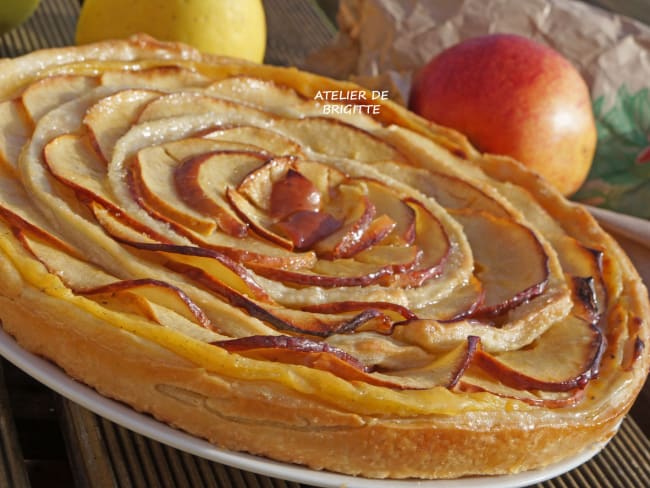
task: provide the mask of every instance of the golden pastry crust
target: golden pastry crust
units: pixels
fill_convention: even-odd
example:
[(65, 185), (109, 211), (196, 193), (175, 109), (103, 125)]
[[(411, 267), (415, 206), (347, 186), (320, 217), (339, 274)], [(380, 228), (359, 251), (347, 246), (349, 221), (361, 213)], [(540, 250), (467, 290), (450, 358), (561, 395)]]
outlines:
[(514, 160), (475, 152), (462, 135), (427, 122), (388, 100), (377, 100), (378, 115), (340, 113), (324, 117), (319, 94), (326, 90), (365, 93), (360, 87), (297, 71), (205, 56), (186, 47), (139, 37), (29, 55), (0, 65), (0, 123), (17, 136), (0, 141), (2, 176), (0, 187), (0, 315), (3, 327), (26, 349), (47, 358), (103, 394), (225, 448), (332, 471), (377, 478), (441, 478), (517, 472), (549, 465), (610, 438), (642, 387), (650, 366), (647, 350), (650, 310), (646, 288), (623, 251), (583, 208), (569, 202)]

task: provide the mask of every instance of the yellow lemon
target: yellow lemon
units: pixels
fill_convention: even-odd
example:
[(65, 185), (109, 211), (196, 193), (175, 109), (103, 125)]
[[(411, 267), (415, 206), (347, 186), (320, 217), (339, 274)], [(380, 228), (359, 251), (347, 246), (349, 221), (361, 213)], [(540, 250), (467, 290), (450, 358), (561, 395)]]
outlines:
[(85, 0), (78, 21), (76, 33), (77, 45), (106, 39), (123, 38), (136, 33), (146, 33), (158, 39), (183, 42), (193, 46), (204, 52), (242, 58), (258, 62), (263, 61), (266, 45), (266, 23), (263, 5), (259, 0)]

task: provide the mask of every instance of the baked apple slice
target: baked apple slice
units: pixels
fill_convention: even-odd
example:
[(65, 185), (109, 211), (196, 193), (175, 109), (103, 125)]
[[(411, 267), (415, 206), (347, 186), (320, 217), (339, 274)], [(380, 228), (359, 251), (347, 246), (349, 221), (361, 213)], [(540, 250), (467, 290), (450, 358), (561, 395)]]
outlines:
[(524, 390), (513, 388), (503, 383), (495, 382), (493, 377), (485, 374), (477, 368), (473, 368), (471, 365), (455, 387), (456, 391), (471, 393), (487, 393), (500, 397), (520, 401), (532, 406), (555, 409), (574, 406), (582, 401), (585, 396), (585, 387), (580, 387), (565, 391)]
[(303, 156), (301, 146), (295, 141), (275, 131), (268, 129), (251, 125), (230, 125), (201, 131), (198, 135), (207, 139), (221, 141), (234, 142), (254, 146), (272, 155), (279, 156), (287, 155), (298, 156)]
[(404, 157), (392, 146), (383, 140), (362, 129), (339, 120), (325, 117), (304, 117), (299, 119), (283, 118), (276, 119), (271, 127), (276, 130), (295, 140), (303, 146), (321, 154), (338, 158), (352, 159), (362, 162), (387, 161), (403, 161)]
[(442, 271), (451, 250), (450, 240), (441, 223), (427, 207), (417, 200), (410, 198), (404, 201), (413, 211), (415, 215), (415, 237), (412, 246), (422, 250), (422, 256), (416, 266), (401, 273), (395, 274), (391, 279), (396, 285), (404, 287), (419, 287), (425, 282), (439, 275)]
[(111, 159), (114, 146), (119, 138), (127, 131), (142, 109), (148, 102), (161, 96), (162, 92), (149, 89), (126, 89), (100, 99), (88, 108), (83, 119), (83, 125), (94, 147), (106, 164)]
[(241, 237), (247, 234), (247, 224), (238, 216), (231, 209), (232, 200), (228, 195), (228, 190), (238, 185), (243, 176), (262, 165), (267, 159), (263, 153), (228, 151), (216, 151), (187, 159), (174, 170), (175, 189), (179, 197), (189, 206), (195, 209), (204, 215), (213, 217), (217, 222), (220, 229), (230, 235)]
[(292, 364), (298, 364), (328, 371), (347, 379), (364, 380), (370, 378), (365, 366), (353, 357), (341, 350), (333, 347), (324, 342), (314, 341), (306, 338), (279, 335), (275, 336), (253, 336), (223, 341), (215, 342), (214, 345), (221, 347), (230, 352), (253, 358), (276, 361)]
[(94, 88), (100, 83), (95, 77), (89, 76), (70, 74), (56, 75), (41, 79), (29, 85), (22, 93), (20, 99), (27, 113), (33, 122), (35, 122), (42, 118), (47, 112), (70, 100), (77, 98), (81, 94)]
[(493, 354), (481, 350), (476, 357), (476, 364), (504, 384), (522, 390), (569, 391), (582, 387), (597, 375), (606, 343), (603, 333), (593, 324), (571, 314), (564, 319), (557, 322), (529, 346), (522, 349)]
[(315, 244), (314, 249), (320, 257), (331, 260), (350, 257), (368, 247), (372, 244), (371, 237), (368, 231), (376, 215), (376, 210), (367, 193), (365, 185), (360, 184), (355, 180), (351, 180), (347, 183), (343, 183), (336, 188), (332, 203), (326, 207), (326, 211), (332, 214), (337, 221), (342, 221), (342, 225), (338, 230)]
[[(270, 80), (262, 79), (242, 75), (229, 77), (215, 82), (205, 88), (206, 94), (239, 102), (247, 105), (270, 108), (275, 112), (279, 112), (288, 115), (294, 113), (295, 109), (303, 104), (307, 99), (301, 96), (294, 90)], [(254, 95), (250, 96), (241, 96), (245, 93)]]
[(32, 130), (32, 123), (19, 98), (0, 102), (0, 126), (2, 129), (0, 132), (0, 165), (13, 174), (17, 176), (17, 164), (21, 150), (30, 137)]
[(550, 277), (549, 258), (537, 236), (527, 227), (509, 218), (497, 217), (483, 211), (461, 210), (452, 212), (453, 217), (461, 224), (471, 246), (475, 262), (475, 274), (481, 282), (485, 290), (485, 301), (473, 314), (477, 317), (486, 317), (499, 315), (543, 293)]
[(504, 204), (477, 186), (479, 183), (472, 183), (458, 176), (435, 171), (429, 171), (417, 168), (407, 167), (388, 162), (378, 164), (383, 170), (404, 182), (428, 196), (433, 197), (442, 206), (449, 209), (471, 209), (483, 211), (499, 217), (512, 217), (512, 212)]
[(211, 113), (220, 115), (228, 124), (257, 123), (262, 126), (267, 120), (277, 117), (269, 113), (227, 100), (208, 96), (198, 91), (182, 91), (163, 95), (149, 102), (141, 111), (136, 122), (141, 123), (150, 121), (189, 115), (194, 115)]
[(154, 63), (154, 65), (144, 66), (137, 70), (123, 69), (103, 70), (100, 74), (100, 81), (103, 86), (115, 87), (119, 89), (130, 88), (140, 89), (141, 88), (153, 88), (166, 92), (189, 88), (198, 89), (205, 86), (210, 83), (210, 79), (196, 70), (174, 65), (162, 64), (162, 65)]
[[(243, 75), (236, 75), (218, 81), (206, 87), (205, 92), (211, 95), (236, 101), (243, 104), (266, 108), (278, 114), (288, 118), (301, 118), (307, 116), (323, 116), (323, 103), (332, 104), (338, 103), (330, 100), (324, 101), (317, 96), (308, 98), (289, 86), (274, 81)], [(349, 112), (344, 114), (333, 110), (328, 116), (330, 118), (339, 119), (344, 122), (354, 121), (355, 126), (371, 131), (381, 129), (381, 124), (366, 114), (359, 112), (353, 114)], [(368, 93), (368, 98), (372, 97)]]

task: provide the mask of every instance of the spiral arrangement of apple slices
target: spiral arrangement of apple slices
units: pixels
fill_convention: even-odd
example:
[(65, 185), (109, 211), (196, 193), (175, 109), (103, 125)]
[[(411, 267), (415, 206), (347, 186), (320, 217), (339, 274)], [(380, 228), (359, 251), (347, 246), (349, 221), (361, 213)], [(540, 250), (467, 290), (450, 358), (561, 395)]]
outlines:
[[(125, 323), (148, 324), (209, 347), (215, 352), (299, 369), (305, 367), (347, 381), (393, 391), (446, 390), (462, 398), (481, 392), (535, 406), (564, 407), (578, 403), (605, 361), (630, 369), (643, 344), (632, 328), (612, 335), (606, 314), (616, 282), (616, 266), (608, 256), (571, 236), (524, 188), (490, 177), (468, 159), (462, 140), (433, 138), (399, 121), (399, 112), (383, 101), (379, 117), (361, 113), (324, 115), (323, 103), (314, 99), (314, 81), (292, 83), (292, 71), (237, 63), (203, 63), (163, 50), (144, 59), (117, 51), (111, 59), (46, 61), (6, 86), (0, 108), (0, 211), (2, 254), (18, 268), (37, 265), (58, 280), (57, 294), (74, 304), (88, 303)], [(144, 330), (155, 339), (155, 328), (133, 325), (130, 332)]]

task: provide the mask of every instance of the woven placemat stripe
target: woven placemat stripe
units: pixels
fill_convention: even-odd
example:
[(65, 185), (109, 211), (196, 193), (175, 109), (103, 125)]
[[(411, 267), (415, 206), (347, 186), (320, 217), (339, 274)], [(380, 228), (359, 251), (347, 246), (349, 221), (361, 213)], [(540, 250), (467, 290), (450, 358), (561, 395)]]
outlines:
[[(70, 401), (62, 399), (63, 424), (74, 425), (75, 429), (69, 430), (66, 440), (70, 453), (82, 449), (95, 454), (83, 457), (84, 466), (75, 466), (75, 469), (84, 471), (78, 479), (87, 479), (88, 486), (116, 486), (120, 488), (147, 488), (154, 487), (169, 488), (190, 487), (213, 488), (300, 488), (299, 484), (251, 473), (200, 458), (162, 444), (140, 435), (100, 417)], [(106, 466), (109, 466), (110, 475), (106, 475)]]
[(30, 486), (28, 476), (23, 460), (22, 452), (11, 411), (9, 398), (7, 392), (2, 365), (0, 361), (0, 487), (22, 488), (26, 488)]
[(268, 34), (265, 62), (271, 64), (300, 66), (309, 54), (325, 45), (334, 37), (336, 30), (322, 10), (313, 1), (297, 0), (264, 0), (267, 18)]
[(620, 488), (633, 488), (650, 487), (650, 442), (632, 418), (628, 416), (622, 423), (619, 431), (603, 450), (590, 461), (557, 478), (535, 485), (538, 488), (585, 487)]
[(76, 23), (79, 13), (79, 2), (74, 0), (42, 0), (31, 18), (22, 25), (0, 37), (0, 57), (15, 57), (37, 49), (52, 47), (59, 47), (73, 44)]

